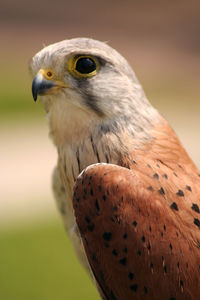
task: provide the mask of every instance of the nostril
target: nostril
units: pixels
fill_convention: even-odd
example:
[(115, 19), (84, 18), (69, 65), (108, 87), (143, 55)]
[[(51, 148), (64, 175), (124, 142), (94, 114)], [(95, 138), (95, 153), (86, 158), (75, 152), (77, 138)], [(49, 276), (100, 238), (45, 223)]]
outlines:
[(50, 71), (49, 72), (48, 70), (47, 75), (50, 79), (53, 75), (54, 74)]

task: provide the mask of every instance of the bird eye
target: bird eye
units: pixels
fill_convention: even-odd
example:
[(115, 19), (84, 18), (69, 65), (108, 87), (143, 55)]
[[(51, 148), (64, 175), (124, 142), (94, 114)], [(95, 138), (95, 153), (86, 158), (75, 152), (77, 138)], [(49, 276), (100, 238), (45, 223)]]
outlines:
[(88, 74), (96, 70), (96, 64), (94, 60), (89, 57), (80, 57), (76, 62), (76, 68), (75, 66), (76, 71), (77, 71), (82, 74)]
[(96, 59), (92, 57), (88, 56), (79, 56), (72, 58), (69, 62), (68, 67), (69, 71), (74, 75), (78, 77), (88, 77), (93, 76), (96, 74), (98, 66)]

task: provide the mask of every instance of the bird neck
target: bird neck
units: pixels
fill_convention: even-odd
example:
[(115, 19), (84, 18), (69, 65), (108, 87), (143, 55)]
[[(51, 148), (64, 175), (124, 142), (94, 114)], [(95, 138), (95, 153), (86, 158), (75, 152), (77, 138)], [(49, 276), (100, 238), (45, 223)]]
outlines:
[(153, 108), (146, 98), (145, 95), (140, 92), (141, 96), (136, 97), (134, 101), (128, 99), (120, 104), (120, 111), (108, 111), (102, 118), (93, 111), (75, 105), (64, 98), (60, 98), (59, 101), (52, 101), (50, 108), (48, 111), (48, 116), (50, 128), (50, 135), (58, 149), (68, 144), (81, 144), (92, 135), (97, 136), (97, 139), (107, 139), (108, 141), (114, 137), (114, 139), (120, 139), (125, 146), (127, 143), (127, 137), (128, 135), (135, 145), (136, 146), (150, 137), (150, 130), (160, 122), (161, 118), (157, 110)]
[[(67, 133), (63, 131), (62, 134), (66, 134), (61, 140), (58, 140), (57, 135), (55, 141), (60, 142), (56, 144), (58, 150), (61, 168), (65, 164), (67, 167), (68, 171), (67, 177), (70, 178), (70, 182), (74, 181), (78, 174), (89, 165), (102, 162), (107, 163), (118, 164), (123, 160), (131, 155), (135, 149), (140, 149), (152, 141), (153, 137), (151, 133), (152, 129), (158, 120), (154, 117), (154, 125), (151, 120), (151, 119), (146, 116), (141, 116), (137, 115), (134, 119), (127, 116), (121, 116), (116, 118), (103, 120), (95, 123), (91, 118), (90, 123), (85, 120), (80, 120), (82, 126), (77, 123), (78, 131), (73, 130), (73, 124), (68, 128)], [(69, 131), (72, 133), (69, 139)], [(84, 123), (84, 127), (82, 127)]]

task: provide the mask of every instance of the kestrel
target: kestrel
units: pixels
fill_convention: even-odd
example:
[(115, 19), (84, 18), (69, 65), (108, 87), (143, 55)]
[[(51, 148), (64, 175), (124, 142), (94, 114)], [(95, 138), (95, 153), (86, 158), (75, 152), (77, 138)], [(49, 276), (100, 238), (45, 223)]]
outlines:
[(58, 163), (53, 176), (53, 187), (58, 206), (65, 224), (83, 264), (91, 270), (103, 299), (114, 300), (146, 299), (161, 300), (196, 300), (200, 299), (200, 173), (185, 151), (176, 135), (167, 122), (148, 101), (133, 71), (125, 59), (116, 51), (103, 42), (85, 38), (77, 38), (57, 43), (44, 48), (33, 57), (31, 64), (33, 79), (32, 90), (34, 101), (39, 95), (48, 114), (50, 134), (58, 150)]

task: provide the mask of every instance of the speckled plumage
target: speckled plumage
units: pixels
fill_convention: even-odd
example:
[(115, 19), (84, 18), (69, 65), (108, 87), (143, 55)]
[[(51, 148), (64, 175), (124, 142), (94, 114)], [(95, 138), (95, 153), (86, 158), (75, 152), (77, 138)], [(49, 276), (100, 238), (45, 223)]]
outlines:
[[(103, 298), (108, 300), (141, 299), (197, 299), (200, 294), (200, 253), (200, 174), (186, 153), (175, 134), (168, 124), (150, 104), (146, 98), (142, 89), (126, 60), (106, 44), (89, 39), (79, 38), (65, 41), (46, 47), (35, 56), (31, 63), (31, 69), (34, 76), (42, 69), (52, 70), (55, 74), (55, 82), (62, 82), (62, 88), (49, 93), (50, 88), (46, 89), (41, 98), (49, 117), (50, 133), (58, 151), (58, 164), (54, 172), (53, 187), (56, 199), (64, 221), (74, 243), (76, 251), (86, 268), (91, 269)], [(78, 78), (70, 73), (66, 66), (72, 55), (93, 55), (99, 62), (98, 72), (90, 78)], [(76, 181), (74, 195), (73, 190)]]
[[(96, 279), (102, 288), (106, 299), (174, 299), (178, 300), (185, 299), (198, 299), (200, 292), (200, 256), (199, 252), (200, 242), (200, 215), (199, 186), (200, 180), (198, 172), (194, 165), (185, 165), (188, 158), (184, 152), (179, 160), (171, 164), (162, 158), (159, 152), (159, 143), (154, 154), (158, 159), (151, 158), (154, 148), (152, 144), (152, 152), (146, 151), (136, 151), (132, 157), (138, 157), (133, 161), (130, 155), (130, 162), (120, 163), (121, 167), (109, 164), (104, 165), (100, 164), (88, 167), (77, 180), (74, 192), (74, 207), (77, 221), (83, 240), (88, 258)], [(174, 151), (170, 157), (175, 159), (178, 154)], [(178, 140), (176, 146), (180, 145)]]

